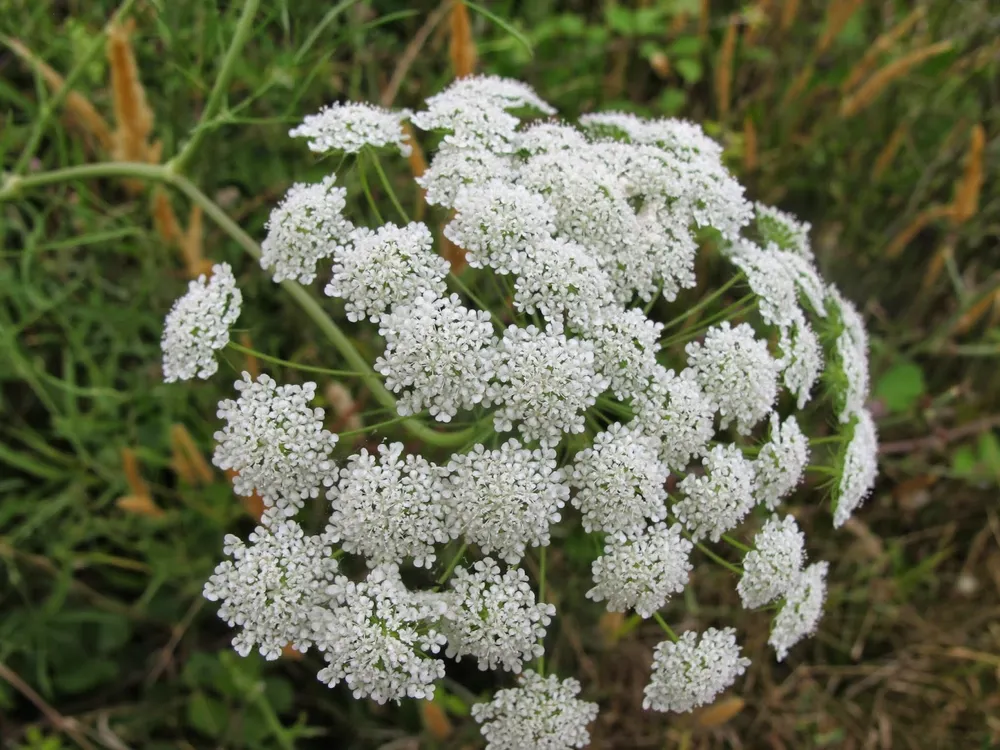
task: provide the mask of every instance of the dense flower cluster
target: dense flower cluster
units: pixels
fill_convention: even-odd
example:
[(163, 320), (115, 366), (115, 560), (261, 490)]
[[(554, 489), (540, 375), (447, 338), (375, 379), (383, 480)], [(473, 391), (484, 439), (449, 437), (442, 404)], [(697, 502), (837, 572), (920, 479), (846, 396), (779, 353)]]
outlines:
[[(877, 429), (868, 410), (868, 338), (860, 312), (818, 273), (807, 225), (782, 211), (748, 201), (722, 162), (722, 147), (694, 123), (614, 112), (585, 115), (577, 126), (548, 117), (556, 112), (523, 82), (472, 75), (429, 98), (420, 112), (394, 112), (364, 104), (334, 104), (292, 130), (314, 151), (352, 155), (365, 195), (352, 195), (331, 175), (312, 185), (294, 184), (269, 220), (260, 263), (298, 296), (319, 276), (331, 301), (306, 310), (322, 321), (327, 337), (375, 407), (396, 412), (338, 437), (318, 403), (316, 383), (242, 375), (238, 398), (220, 402), (215, 464), (231, 472), (238, 494), (259, 493), (269, 509), (248, 542), (226, 537), (226, 555), (204, 591), (238, 632), (233, 645), (274, 658), (286, 644), (323, 651), (322, 681), (380, 702), (431, 698), (448, 657), (519, 674), (521, 683), (470, 709), (492, 750), (583, 748), (598, 707), (577, 698), (581, 685), (525, 669), (544, 655), (547, 630), (559, 626), (544, 577), (586, 559), (593, 584), (585, 595), (608, 609), (656, 619), (669, 637), (655, 649), (645, 708), (684, 712), (712, 701), (748, 667), (732, 627), (674, 635), (661, 613), (673, 615), (697, 561), (713, 560), (739, 574), (738, 593), (746, 608), (774, 607), (770, 641), (778, 660), (818, 626), (826, 595), (827, 562), (806, 565), (804, 536), (791, 515), (772, 515), (752, 540), (743, 522), (778, 511), (809, 468), (829, 477), (834, 525), (842, 526), (872, 491), (877, 473)], [(169, 314), (163, 341), (165, 380), (210, 376), (241, 306), (230, 267), (220, 263), (210, 280), (198, 279)], [(406, 119), (439, 146), (405, 201), (393, 195), (395, 180), (379, 180), (403, 225), (365, 220), (381, 213), (364, 178), (387, 146), (409, 154)], [(729, 281), (698, 298), (695, 268), (731, 273)], [(721, 542), (746, 551), (741, 570), (705, 545)], [(323, 489), (329, 504), (326, 525), (302, 507)], [(427, 224), (407, 221), (404, 207), (422, 191)], [(348, 335), (336, 322), (346, 317), (358, 330)], [(545, 547), (565, 544), (564, 554), (546, 557)], [(832, 404), (832, 420), (812, 415)], [(292, 371), (296, 363), (261, 356)]]

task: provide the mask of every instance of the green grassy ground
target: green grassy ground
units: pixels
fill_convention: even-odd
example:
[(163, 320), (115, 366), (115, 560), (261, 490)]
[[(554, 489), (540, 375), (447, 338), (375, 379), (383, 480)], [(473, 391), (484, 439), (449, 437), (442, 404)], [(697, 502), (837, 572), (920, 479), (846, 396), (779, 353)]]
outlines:
[[(593, 3), (536, 1), (486, 3), (503, 24), (473, 13), (481, 70), (524, 78), (567, 115), (602, 107), (696, 118), (726, 144), (729, 162), (754, 195), (811, 220), (820, 264), (864, 310), (873, 332), (874, 407), (885, 446), (879, 490), (849, 528), (833, 534), (826, 517), (803, 512), (814, 557), (831, 560), (831, 602), (818, 637), (779, 666), (765, 654), (767, 621), (749, 618), (747, 649), (755, 664), (738, 693), (746, 705), (725, 723), (717, 713), (692, 722), (641, 713), (641, 693), (655, 632), (638, 631), (612, 645), (592, 625), (598, 609), (572, 614), (578, 586), (566, 560), (550, 560), (563, 581), (552, 659), (575, 671), (604, 704), (593, 747), (984, 748), (1000, 746), (1000, 530), (996, 500), (1000, 474), (997, 296), (1000, 217), (996, 17), (987, 0), (929, 1), (900, 39), (875, 42), (913, 10), (913, 3), (863, 3), (841, 25), (838, 3), (803, 1), (794, 16), (782, 3), (712, 3), (703, 22), (698, 2)], [(0, 204), (0, 744), (12, 747), (477, 747), (477, 732), (456, 701), (443, 701), (457, 730), (446, 740), (433, 739), (413, 706), (380, 709), (318, 684), (310, 661), (241, 659), (228, 648), (230, 635), (200, 594), (225, 533), (253, 526), (220, 473), (210, 482), (185, 482), (171, 466), (171, 425), (185, 424), (207, 456), (224, 378), (169, 387), (161, 383), (158, 346), (163, 315), (185, 286), (185, 264), (154, 227), (149, 188), (134, 192), (114, 177), (55, 182)], [(220, 113), (198, 126), (239, 21), (242, 4), (145, 1), (131, 8), (138, 66), (166, 160), (178, 154), (197, 125), (200, 149), (185, 171), (191, 182), (256, 239), (272, 204), (294, 180), (318, 179), (325, 169), (284, 136), (290, 125), (332, 98), (380, 100), (399, 70), (398, 106), (413, 106), (451, 79), (446, 22), (413, 47), (436, 3), (269, 2), (253, 16), (249, 42), (234, 58)], [(25, 165), (27, 174), (105, 161), (108, 156), (51, 104), (51, 91), (11, 49), (14, 36), (59, 72), (78, 71), (74, 85), (110, 120), (113, 105), (101, 33), (115, 3), (0, 1), (0, 148), (5, 172)], [(209, 217), (202, 238), (206, 257), (233, 263), (246, 297), (254, 300), (241, 320), (258, 349), (307, 363), (326, 361), (310, 324)], [(896, 240), (923, 211), (955, 202), (969, 181), (965, 161), (974, 125), (983, 126), (982, 189), (971, 215), (938, 214), (903, 247)], [(942, 41), (948, 43), (894, 79), (854, 114), (845, 104), (882, 67)], [(121, 450), (133, 450), (161, 516), (129, 512), (117, 501), (130, 493)], [(732, 583), (708, 577), (689, 606), (737, 611)], [(845, 86), (872, 45), (879, 51), (857, 85)], [(186, 224), (190, 200), (174, 189), (168, 195)], [(725, 40), (730, 23), (739, 30), (730, 54)]]

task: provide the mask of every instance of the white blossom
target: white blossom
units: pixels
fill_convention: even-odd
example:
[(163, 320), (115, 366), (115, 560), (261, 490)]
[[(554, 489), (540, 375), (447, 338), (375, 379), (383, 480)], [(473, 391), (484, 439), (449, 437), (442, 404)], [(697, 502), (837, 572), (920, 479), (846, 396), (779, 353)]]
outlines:
[(827, 590), (826, 579), (829, 565), (825, 562), (819, 562), (811, 565), (798, 575), (785, 594), (784, 603), (772, 623), (772, 628), (768, 643), (775, 649), (778, 661), (784, 661), (790, 648), (804, 638), (813, 634), (823, 613)]
[(723, 428), (735, 421), (737, 433), (748, 434), (757, 423), (770, 412), (777, 396), (778, 365), (768, 352), (767, 342), (756, 339), (754, 330), (745, 322), (733, 327), (726, 321), (707, 330), (703, 343), (691, 342), (686, 347), (688, 362), (701, 386), (717, 405)]
[(575, 459), (569, 484), (577, 490), (571, 502), (583, 515), (583, 528), (589, 532), (597, 530), (617, 535), (640, 530), (645, 526), (645, 520), (660, 521), (666, 517), (666, 481), (670, 471), (659, 459), (658, 446), (655, 440), (637, 430), (615, 423), (594, 437), (593, 445), (579, 452)]
[(868, 496), (874, 487), (878, 466), (878, 440), (876, 428), (870, 412), (865, 408), (856, 413), (850, 426), (844, 430), (844, 435), (847, 440), (841, 464), (839, 481), (834, 491), (834, 527), (841, 527)]
[(478, 444), (468, 453), (453, 456), (448, 466), (450, 477), (446, 495), (456, 533), (463, 534), (467, 542), (475, 544), (486, 554), (494, 553), (510, 564), (518, 562), (523, 555), (526, 546), (547, 546), (550, 540), (549, 527), (560, 519), (560, 510), (568, 500), (569, 490), (563, 483), (563, 472), (557, 468), (556, 453), (551, 449), (526, 450), (517, 440), (510, 439), (495, 450), (488, 450)]
[(737, 588), (744, 607), (748, 609), (758, 608), (783, 597), (792, 587), (801, 573), (805, 558), (805, 538), (791, 515), (780, 519), (773, 515), (754, 538), (754, 548), (745, 555), (743, 563), (744, 572)]
[(763, 248), (747, 240), (740, 240), (729, 249), (730, 260), (743, 272), (751, 289), (757, 297), (759, 310), (763, 320), (772, 325), (783, 327), (791, 325), (800, 310), (798, 304), (798, 289), (795, 279), (782, 261), (776, 245), (770, 245)]
[(523, 260), (515, 285), (514, 306), (530, 314), (538, 312), (551, 321), (565, 321), (575, 328), (587, 328), (599, 324), (612, 303), (610, 280), (593, 257), (580, 245), (569, 240), (548, 238), (540, 241), (535, 248), (535, 252)]
[(649, 320), (640, 308), (628, 309), (615, 306), (606, 309), (599, 324), (586, 331), (586, 338), (593, 342), (596, 369), (609, 381), (609, 387), (619, 399), (625, 400), (640, 395), (646, 388), (658, 367), (656, 355), (660, 348), (659, 340), (663, 329), (663, 324)]
[(802, 432), (794, 416), (789, 416), (782, 423), (776, 413), (772, 413), (770, 419), (770, 438), (761, 449), (754, 463), (755, 474), (754, 493), (757, 501), (763, 503), (771, 510), (775, 510), (782, 500), (801, 482), (809, 457), (809, 446), (808, 439)]
[(603, 553), (592, 565), (592, 573), (595, 586), (586, 593), (587, 598), (597, 601), (606, 601), (608, 611), (623, 612), (633, 607), (642, 618), (648, 618), (665, 606), (671, 595), (680, 593), (687, 584), (692, 567), (689, 559), (693, 544), (682, 536), (682, 528), (678, 523), (670, 527), (661, 522), (632, 533), (625, 537), (613, 537), (608, 540)]
[(644, 431), (659, 442), (661, 460), (672, 470), (683, 471), (693, 457), (701, 455), (714, 435), (714, 421), (715, 405), (700, 387), (691, 370), (685, 370), (679, 375), (658, 365), (653, 372), (647, 390), (636, 399), (636, 419)]
[(520, 273), (525, 260), (535, 255), (540, 245), (551, 237), (554, 226), (555, 211), (542, 196), (523, 187), (498, 180), (492, 180), (482, 184), (474, 184), (462, 189), (453, 203), (457, 214), (445, 228), (444, 233), (447, 238), (466, 251), (466, 261), (474, 268), (490, 267), (500, 274)]
[(843, 297), (832, 285), (829, 290), (829, 302), (840, 318), (842, 330), (836, 342), (837, 359), (846, 380), (843, 391), (835, 394), (839, 409), (838, 417), (841, 423), (847, 424), (854, 415), (863, 410), (869, 394), (869, 362), (868, 339), (862, 318), (854, 305)]
[(392, 306), (406, 303), (429, 291), (438, 297), (445, 292), (446, 284), (444, 280), (450, 268), (448, 261), (433, 251), (433, 238), (429, 229), (422, 223), (411, 223), (403, 227), (386, 224), (373, 231), (365, 227), (354, 229), (347, 244), (336, 247), (333, 254), (332, 278), (325, 290), (326, 295), (345, 299), (346, 314), (350, 320), (357, 321), (368, 318), (375, 322)]
[(323, 424), (324, 410), (308, 406), (316, 395), (316, 384), (308, 381), (302, 385), (279, 385), (266, 374), (261, 374), (255, 382), (245, 371), (234, 386), (239, 393), (238, 400), (223, 399), (218, 406), (218, 417), (227, 423), (213, 436), (217, 442), (212, 462), (221, 469), (234, 471), (233, 486), (237, 494), (247, 496), (257, 492), (267, 506), (276, 505), (290, 515), (300, 508), (304, 499), (318, 497), (319, 486), (332, 467), (329, 457), (338, 441), (338, 436), (326, 430)]
[(791, 214), (758, 202), (754, 204), (756, 223), (756, 229), (765, 243), (774, 243), (784, 250), (792, 252), (810, 261), (814, 260), (809, 238), (809, 234), (812, 228), (810, 223), (801, 221)]
[(349, 239), (353, 226), (342, 214), (346, 201), (346, 189), (335, 186), (336, 175), (332, 175), (315, 184), (296, 183), (289, 189), (281, 203), (272, 211), (266, 225), (267, 235), (261, 244), (260, 267), (271, 270), (273, 280), (277, 283), (289, 279), (310, 285), (316, 277), (316, 266), (319, 261), (329, 257)]
[(415, 414), (427, 407), (437, 421), (448, 422), (461, 409), (468, 409), (483, 401), (488, 383), (494, 372), (494, 352), (496, 341), (488, 312), (471, 310), (464, 307), (457, 295), (438, 297), (431, 291), (426, 291), (410, 304), (397, 306), (389, 313), (381, 316), (379, 333), (386, 339), (385, 353), (375, 361), (375, 370), (384, 376), (387, 388), (396, 393), (402, 393), (397, 402), (397, 412), (403, 416)]
[(212, 266), (212, 276), (207, 280), (204, 274), (189, 282), (187, 293), (175, 301), (165, 320), (161, 344), (163, 355), (163, 376), (166, 383), (195, 378), (208, 379), (219, 369), (214, 353), (228, 345), (230, 338), (229, 329), (238, 318), (241, 310), (242, 296), (236, 285), (231, 267), (226, 262)]
[(363, 555), (370, 566), (387, 563), (400, 563), (411, 557), (416, 567), (429, 567), (435, 560), (434, 544), (447, 543), (451, 538), (445, 518), (443, 495), (444, 469), (431, 464), (421, 456), (403, 455), (403, 443), (378, 445), (378, 457), (365, 450), (351, 457), (339, 473), (339, 481), (328, 480), (327, 498), (332, 504), (332, 513), (327, 532), (333, 542), (341, 542), (345, 551)]
[(732, 628), (717, 629), (709, 628), (699, 638), (692, 630), (683, 633), (677, 642), (665, 641), (659, 644), (654, 652), (651, 680), (645, 689), (643, 708), (661, 711), (688, 712), (697, 707), (712, 703), (719, 694), (733, 684), (738, 676), (742, 675), (750, 664), (750, 660), (742, 656)]
[(323, 653), (327, 666), (318, 673), (319, 680), (331, 687), (345, 680), (355, 698), (368, 697), (381, 704), (409, 697), (428, 700), (433, 697), (436, 681), (445, 676), (444, 662), (431, 656), (441, 650), (446, 640), (432, 625), (448, 610), (445, 596), (409, 591), (405, 587), (394, 564), (373, 569), (364, 582), (356, 583), (342, 576), (337, 578), (330, 591), (337, 601), (336, 607), (314, 610), (315, 644)]
[(784, 385), (797, 398), (797, 408), (803, 409), (810, 399), (812, 388), (822, 372), (824, 364), (822, 349), (819, 340), (800, 308), (793, 317), (792, 324), (781, 329), (778, 346), (780, 354), (776, 362), (781, 370)]
[(326, 591), (338, 568), (328, 539), (320, 536), (307, 536), (295, 521), (281, 520), (267, 528), (259, 526), (249, 536), (249, 546), (233, 534), (225, 537), (224, 553), (233, 559), (221, 562), (204, 587), (204, 597), (211, 601), (222, 601), (218, 617), (241, 629), (232, 641), (234, 649), (244, 657), (256, 646), (267, 660), (277, 659), (283, 647), (290, 644), (302, 652), (312, 644), (311, 629), (313, 607), (328, 605), (330, 598)]
[(301, 124), (289, 132), (290, 137), (303, 137), (308, 139), (308, 146), (311, 151), (319, 153), (338, 152), (357, 154), (366, 146), (378, 148), (392, 146), (398, 148), (402, 155), (409, 156), (412, 151), (401, 123), (411, 116), (407, 110), (393, 111), (365, 103), (336, 103), (326, 107), (315, 114), (306, 116)]
[(652, 269), (652, 282), (660, 284), (660, 295), (668, 302), (674, 301), (680, 289), (688, 289), (696, 287), (695, 267), (698, 245), (679, 212), (668, 206), (658, 206), (651, 201), (638, 212), (637, 217), (641, 234), (639, 240), (640, 245), (644, 247), (647, 261)]
[(577, 699), (581, 686), (577, 680), (570, 678), (560, 681), (554, 674), (545, 678), (529, 669), (521, 674), (519, 687), (498, 691), (490, 702), (474, 704), (471, 709), (472, 717), (482, 725), (481, 732), (487, 741), (486, 750), (564, 750), (586, 747), (591, 739), (586, 727), (597, 717), (598, 705)]
[(743, 456), (739, 448), (733, 445), (717, 445), (701, 460), (706, 470), (704, 475), (688, 474), (678, 485), (678, 489), (685, 497), (673, 505), (673, 512), (687, 528), (695, 540), (707, 537), (717, 542), (724, 533), (736, 527), (756, 503), (753, 495), (754, 475), (754, 465)]
[(585, 148), (587, 144), (587, 139), (582, 133), (570, 125), (564, 123), (541, 121), (518, 133), (516, 137), (516, 145), (519, 152), (531, 155), (559, 150), (573, 150)]
[(528, 440), (539, 440), (544, 446), (557, 444), (564, 433), (582, 433), (585, 427), (584, 412), (596, 403), (597, 396), (607, 388), (607, 380), (595, 371), (593, 343), (579, 339), (568, 339), (558, 325), (551, 324), (543, 331), (532, 325), (525, 328), (511, 326), (506, 329), (497, 351), (495, 381), (487, 387), (484, 405), (497, 404), (500, 408), (494, 412), (494, 426), (499, 433), (511, 430), (516, 422), (521, 433)]
[(513, 182), (515, 171), (511, 157), (494, 153), (484, 148), (466, 148), (456, 147), (446, 143), (435, 154), (428, 168), (422, 176), (416, 178), (416, 182), (427, 191), (425, 197), (428, 204), (453, 208), (458, 195), (464, 187), (482, 185), (492, 180), (508, 183)]
[(457, 568), (450, 582), (452, 592), (448, 612), (441, 624), (441, 630), (448, 640), (446, 655), (460, 660), (463, 655), (477, 659), (480, 670), (495, 669), (499, 666), (508, 671), (521, 672), (524, 662), (544, 654), (544, 647), (540, 642), (556, 612), (555, 605), (537, 602), (527, 575), (521, 568), (510, 568), (501, 575), (499, 565), (488, 557), (475, 563), (471, 571), (461, 567)]

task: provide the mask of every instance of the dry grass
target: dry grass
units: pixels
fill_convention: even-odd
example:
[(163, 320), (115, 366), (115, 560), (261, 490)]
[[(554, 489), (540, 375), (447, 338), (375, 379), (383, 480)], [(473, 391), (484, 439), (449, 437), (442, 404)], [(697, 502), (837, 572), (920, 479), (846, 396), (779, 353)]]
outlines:
[(916, 66), (951, 49), (954, 44), (949, 40), (944, 40), (912, 51), (888, 64), (876, 72), (854, 91), (843, 99), (840, 108), (840, 115), (846, 118), (853, 117), (873, 103), (888, 87), (891, 83), (900, 79)]
[(951, 219), (956, 224), (961, 224), (972, 218), (978, 211), (980, 194), (984, 178), (984, 169), (983, 158), (986, 140), (985, 130), (982, 124), (978, 123), (971, 129), (969, 146), (965, 157), (964, 172), (956, 187), (952, 204)]
[(468, 9), (461, 0), (455, 0), (449, 16), (450, 26), (449, 49), (449, 55), (455, 77), (459, 78), (472, 75), (475, 71), (478, 58), (476, 45), (472, 33)]
[(726, 27), (715, 68), (715, 82), (716, 102), (719, 119), (724, 122), (729, 116), (732, 92), (733, 68), (739, 29), (738, 21), (735, 17), (731, 17)]

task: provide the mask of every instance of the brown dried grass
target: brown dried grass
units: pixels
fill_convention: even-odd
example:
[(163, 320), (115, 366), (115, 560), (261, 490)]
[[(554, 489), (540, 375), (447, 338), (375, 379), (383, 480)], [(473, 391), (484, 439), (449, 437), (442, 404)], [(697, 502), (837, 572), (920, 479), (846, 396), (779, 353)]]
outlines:
[(963, 175), (956, 185), (952, 205), (951, 217), (954, 224), (961, 224), (972, 218), (978, 212), (980, 195), (984, 177), (983, 161), (986, 139), (985, 129), (980, 122), (972, 127), (969, 146), (966, 154)]
[(454, 0), (449, 17), (450, 24), (449, 54), (455, 78), (460, 78), (472, 75), (475, 71), (478, 59), (477, 50), (472, 33), (470, 18), (466, 5), (460, 0)]
[(886, 52), (913, 28), (926, 14), (925, 6), (918, 6), (897, 24), (876, 38), (862, 57), (850, 70), (841, 87), (841, 93), (845, 95), (870, 73), (880, 56)]
[(194, 486), (211, 484), (215, 479), (213, 470), (195, 443), (187, 429), (181, 424), (177, 423), (172, 425), (170, 429), (170, 439), (172, 455), (171, 464), (176, 474), (187, 484)]
[(715, 87), (717, 108), (719, 119), (723, 121), (727, 119), (730, 111), (733, 67), (739, 28), (735, 17), (730, 17), (719, 52), (715, 68)]
[(743, 164), (744, 172), (748, 174), (756, 171), (758, 164), (758, 141), (756, 128), (751, 116), (747, 115), (744, 119), (743, 128), (744, 143), (743, 144)]
[(931, 58), (949, 50), (954, 46), (950, 40), (945, 40), (914, 50), (883, 67), (871, 76), (852, 93), (841, 100), (840, 115), (845, 118), (852, 117), (867, 107), (879, 97), (891, 83), (902, 77), (913, 68)]
[(933, 205), (917, 214), (910, 223), (901, 230), (887, 245), (885, 251), (886, 258), (893, 259), (899, 257), (912, 240), (932, 222), (950, 215), (952, 206), (946, 205)]
[(817, 57), (823, 55), (829, 48), (832, 43), (841, 32), (847, 23), (865, 0), (831, 0), (827, 9), (826, 21), (823, 32), (817, 41), (814, 52)]
[(878, 182), (888, 168), (893, 162), (904, 139), (909, 132), (909, 127), (908, 123), (900, 123), (893, 131), (876, 158), (872, 168), (871, 177), (874, 182)]

